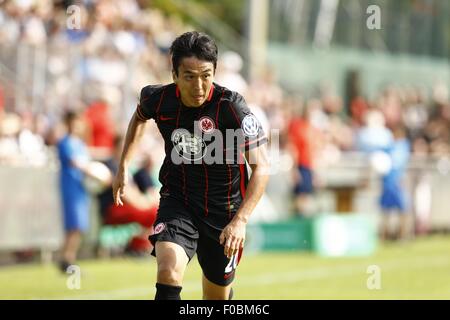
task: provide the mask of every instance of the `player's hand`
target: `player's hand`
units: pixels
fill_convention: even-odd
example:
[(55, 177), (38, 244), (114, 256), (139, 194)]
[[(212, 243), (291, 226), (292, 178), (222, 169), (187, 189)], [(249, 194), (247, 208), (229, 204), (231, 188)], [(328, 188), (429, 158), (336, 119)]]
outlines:
[(244, 247), (245, 238), (246, 232), (246, 223), (239, 220), (232, 220), (223, 230), (219, 238), (221, 246), (224, 245), (224, 254), (229, 258), (235, 255), (240, 249)]
[(114, 204), (117, 206), (122, 206), (123, 204), (122, 198), (124, 197), (124, 191), (128, 181), (127, 182), (128, 178), (126, 169), (122, 166), (120, 166), (118, 171), (114, 179), (113, 184), (113, 190)]

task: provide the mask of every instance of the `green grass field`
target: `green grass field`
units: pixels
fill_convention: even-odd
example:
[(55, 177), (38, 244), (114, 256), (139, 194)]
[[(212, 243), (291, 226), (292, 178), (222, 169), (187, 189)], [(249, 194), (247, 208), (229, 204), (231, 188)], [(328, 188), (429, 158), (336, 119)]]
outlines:
[[(408, 243), (397, 243), (381, 245), (373, 256), (349, 258), (325, 258), (305, 253), (273, 253), (245, 254), (237, 273), (235, 284), (235, 299), (450, 299), (450, 236), (443, 235), (417, 239)], [(60, 274), (54, 265), (25, 265), (0, 268), (0, 299), (152, 299), (154, 295), (154, 287), (156, 266), (154, 258), (136, 259), (115, 258), (117, 259), (81, 261), (81, 289), (69, 290), (66, 284), (69, 275)], [(187, 269), (182, 295), (183, 299), (201, 299), (201, 274), (195, 257)], [(381, 272), (381, 288), (369, 290), (367, 286), (367, 279), (372, 275), (367, 272), (369, 265), (377, 265)]]

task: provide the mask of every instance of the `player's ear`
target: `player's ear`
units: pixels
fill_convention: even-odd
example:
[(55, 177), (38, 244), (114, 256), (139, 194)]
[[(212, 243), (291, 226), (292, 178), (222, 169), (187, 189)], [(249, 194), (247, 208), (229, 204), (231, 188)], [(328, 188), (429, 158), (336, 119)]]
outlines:
[(172, 77), (175, 84), (177, 84), (178, 77), (175, 71), (176, 70), (172, 70)]

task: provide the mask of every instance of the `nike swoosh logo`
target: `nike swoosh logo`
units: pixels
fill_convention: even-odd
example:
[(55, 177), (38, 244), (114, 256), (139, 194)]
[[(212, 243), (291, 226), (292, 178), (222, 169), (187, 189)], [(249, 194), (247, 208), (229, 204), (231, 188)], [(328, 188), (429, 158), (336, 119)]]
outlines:
[(174, 118), (162, 116), (160, 116), (160, 120), (163, 121), (173, 120)]
[(233, 271), (229, 273), (224, 275), (224, 279), (227, 279), (233, 275), (235, 271)]

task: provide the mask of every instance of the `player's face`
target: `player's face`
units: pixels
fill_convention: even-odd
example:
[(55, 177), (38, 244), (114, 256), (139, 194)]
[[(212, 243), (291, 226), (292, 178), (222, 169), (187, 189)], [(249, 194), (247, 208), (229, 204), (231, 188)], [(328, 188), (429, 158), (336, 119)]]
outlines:
[(197, 59), (196, 57), (190, 57), (188, 58), (183, 58), (178, 68), (178, 76), (173, 71), (173, 78), (179, 89), (183, 104), (190, 107), (200, 107), (207, 99), (213, 83), (214, 71), (214, 67), (213, 63)]

